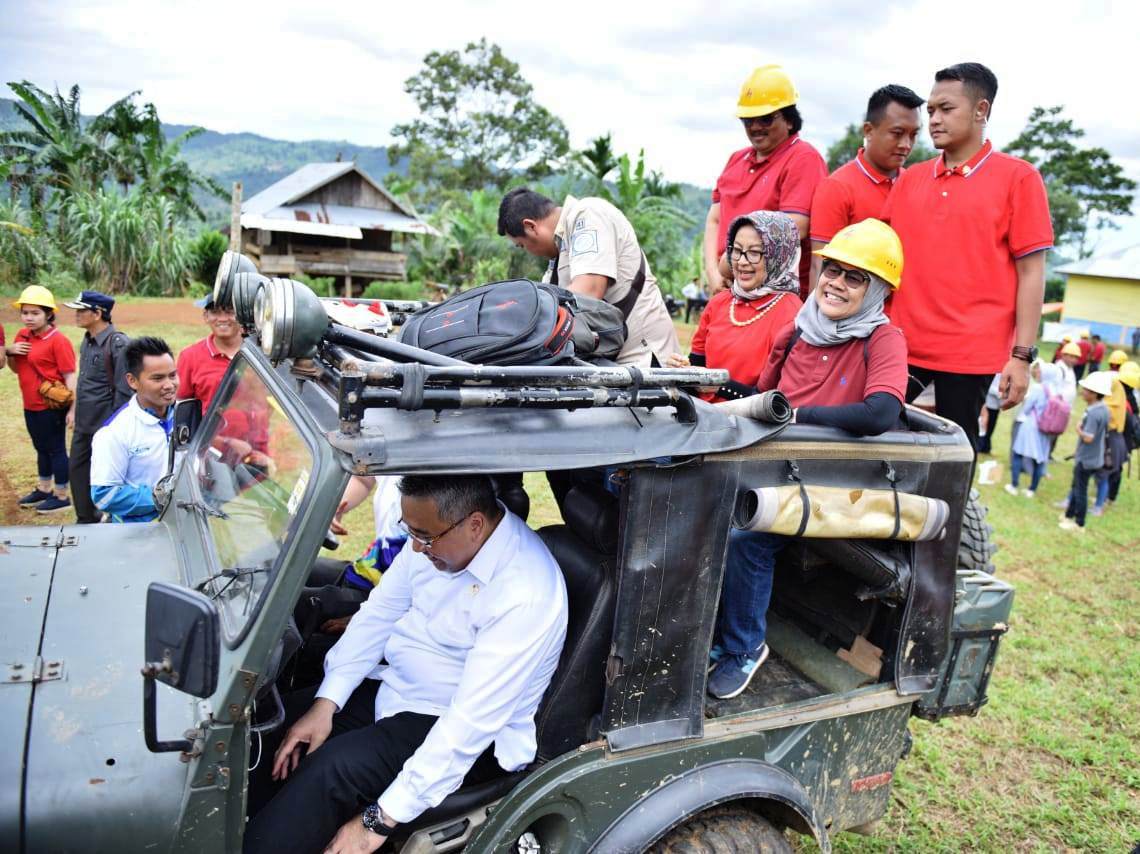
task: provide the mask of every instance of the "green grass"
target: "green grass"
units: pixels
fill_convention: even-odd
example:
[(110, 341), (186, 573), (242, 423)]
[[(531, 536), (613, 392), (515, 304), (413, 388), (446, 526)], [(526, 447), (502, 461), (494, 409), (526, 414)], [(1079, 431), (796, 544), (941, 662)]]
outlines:
[[(1120, 499), (1102, 518), (1090, 518), (1087, 533), (1080, 537), (1058, 530), (1054, 503), (1067, 492), (1072, 464), (1060, 460), (1074, 448), (1072, 433), (1062, 438), (1050, 474), (1034, 500), (1006, 495), (1000, 484), (980, 487), (1001, 549), (996, 559), (998, 574), (1016, 586), (1013, 616), (997, 659), (987, 705), (976, 718), (954, 718), (935, 724), (913, 720), (914, 752), (899, 766), (888, 812), (869, 836), (838, 834), (834, 845), (839, 852), (916, 851), (1129, 851), (1140, 839), (1140, 636), (1135, 615), (1140, 611), (1140, 481), (1135, 472), (1122, 488)], [(6, 524), (52, 522), (16, 508), (15, 498), (35, 485), (34, 457), (24, 429), (14, 374), (6, 369), (0, 376), (0, 466), (0, 511)], [(365, 503), (345, 519), (351, 533), (336, 554), (351, 560), (373, 537), (370, 504)], [(158, 334), (179, 349), (204, 335), (204, 326), (157, 324), (124, 328), (130, 335)], [(559, 520), (542, 475), (526, 475), (526, 485), (532, 500), (531, 523), (537, 526)], [(1004, 412), (998, 424), (995, 458), (1006, 464), (1012, 415)], [(692, 326), (678, 329), (686, 349)], [(79, 341), (79, 329), (63, 327), (73, 341)], [(797, 848), (813, 850), (812, 844), (797, 839)]]

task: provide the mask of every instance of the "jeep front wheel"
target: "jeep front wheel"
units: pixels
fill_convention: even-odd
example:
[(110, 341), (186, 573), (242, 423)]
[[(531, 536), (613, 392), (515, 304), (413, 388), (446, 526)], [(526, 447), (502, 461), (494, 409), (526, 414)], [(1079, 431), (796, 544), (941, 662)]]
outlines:
[(743, 807), (729, 806), (712, 809), (699, 814), (673, 830), (647, 850), (652, 854), (768, 854), (791, 854), (792, 849), (786, 837), (764, 818)]
[(957, 568), (961, 570), (981, 570), (992, 575), (996, 574), (992, 559), (998, 548), (991, 538), (995, 528), (985, 520), (989, 509), (981, 503), (979, 491), (971, 488), (964, 508)]

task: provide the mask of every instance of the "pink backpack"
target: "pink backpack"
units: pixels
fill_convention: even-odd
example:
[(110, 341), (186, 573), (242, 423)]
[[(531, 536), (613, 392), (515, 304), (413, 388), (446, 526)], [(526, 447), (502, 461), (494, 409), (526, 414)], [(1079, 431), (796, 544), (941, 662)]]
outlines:
[(1053, 435), (1063, 434), (1067, 428), (1071, 413), (1071, 405), (1065, 401), (1063, 397), (1046, 389), (1047, 401), (1044, 408), (1037, 413), (1036, 418), (1038, 429), (1043, 433)]

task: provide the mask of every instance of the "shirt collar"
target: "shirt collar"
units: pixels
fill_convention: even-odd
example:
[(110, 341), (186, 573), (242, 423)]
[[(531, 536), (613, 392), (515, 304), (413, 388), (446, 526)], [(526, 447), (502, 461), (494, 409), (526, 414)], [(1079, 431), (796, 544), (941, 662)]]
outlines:
[(228, 360), (230, 357), (218, 348), (214, 339), (214, 335), (212, 334), (206, 338), (206, 348), (212, 359), (221, 356)]
[(89, 331), (85, 333), (86, 337), (97, 345), (101, 346), (106, 339), (114, 332), (114, 328), (112, 324), (108, 324), (101, 332), (96, 335), (91, 335)]
[(763, 165), (776, 159), (787, 151), (793, 145), (799, 141), (798, 132), (790, 135), (786, 140), (781, 143), (761, 161), (757, 160), (755, 148), (750, 148), (747, 158), (758, 165)]
[(555, 236), (561, 240), (563, 245), (566, 240), (566, 235), (569, 230), (568, 224), (571, 218), (573, 210), (577, 207), (579, 199), (571, 195), (567, 195), (562, 205), (560, 217), (559, 221), (555, 229)]
[(517, 535), (514, 530), (515, 518), (502, 502), (496, 501), (503, 515), (495, 529), (466, 567), (465, 571), (469, 572), (478, 580), (485, 585), (491, 581), (504, 553), (510, 542)]
[(129, 404), (137, 418), (148, 424), (161, 424), (164, 426), (171, 421), (174, 406), (168, 407), (166, 418), (160, 418), (151, 410), (143, 407), (139, 402), (137, 393), (131, 396)]
[(936, 178), (944, 175), (959, 174), (966, 178), (977, 172), (993, 152), (991, 140), (986, 140), (982, 147), (970, 160), (951, 169), (945, 165), (945, 152), (934, 161), (934, 174)]
[(42, 334), (39, 334), (24, 327), (21, 331), (25, 331), (29, 338), (34, 338), (38, 340), (47, 340), (59, 330), (53, 325), (49, 325), (46, 332)]
[[(856, 165), (872, 183), (878, 185), (885, 182), (889, 183), (893, 183), (893, 179), (878, 172), (865, 157), (864, 149), (860, 148), (857, 153), (855, 159)], [(900, 168), (900, 175), (902, 170)]]

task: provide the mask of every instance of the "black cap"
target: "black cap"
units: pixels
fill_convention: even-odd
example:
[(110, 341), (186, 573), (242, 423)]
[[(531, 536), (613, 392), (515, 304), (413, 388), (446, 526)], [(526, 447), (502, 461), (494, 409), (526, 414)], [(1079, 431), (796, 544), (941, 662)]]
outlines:
[(75, 300), (64, 303), (65, 307), (76, 309), (102, 310), (111, 311), (115, 304), (115, 298), (97, 291), (89, 290), (83, 290)]

